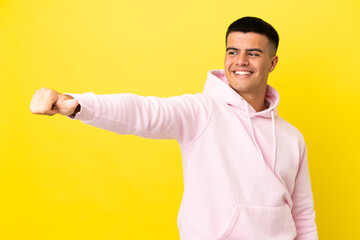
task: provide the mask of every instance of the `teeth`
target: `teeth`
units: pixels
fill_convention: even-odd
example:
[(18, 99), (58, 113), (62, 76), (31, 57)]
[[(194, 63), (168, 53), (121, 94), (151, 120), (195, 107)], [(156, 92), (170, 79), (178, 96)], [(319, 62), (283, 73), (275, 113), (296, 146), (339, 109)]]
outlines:
[(235, 71), (235, 74), (238, 75), (249, 75), (252, 73), (248, 71)]

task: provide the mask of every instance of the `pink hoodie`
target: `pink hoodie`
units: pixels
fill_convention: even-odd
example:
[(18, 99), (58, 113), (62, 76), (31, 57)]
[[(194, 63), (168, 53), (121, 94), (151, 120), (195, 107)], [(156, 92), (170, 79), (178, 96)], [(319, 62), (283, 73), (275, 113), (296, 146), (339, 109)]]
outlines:
[(276, 90), (269, 85), (265, 96), (269, 108), (258, 113), (238, 94), (229, 86), (223, 70), (214, 70), (209, 72), (203, 93), (165, 98), (139, 96), (132, 94), (94, 95), (93, 93), (71, 94), (81, 105), (81, 110), (74, 118), (94, 126), (121, 134), (134, 134), (142, 137), (162, 139), (176, 139), (180, 145), (183, 161), (184, 192), (178, 216), (178, 224), (181, 240), (294, 240), (318, 240), (313, 200), (304, 140), (301, 133), (278, 115), (276, 107), (279, 103), (279, 96)]

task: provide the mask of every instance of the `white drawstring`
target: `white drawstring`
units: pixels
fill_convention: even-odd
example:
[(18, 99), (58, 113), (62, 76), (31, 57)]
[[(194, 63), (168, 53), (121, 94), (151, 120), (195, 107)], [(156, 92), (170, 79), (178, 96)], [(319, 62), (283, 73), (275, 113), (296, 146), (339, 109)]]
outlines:
[(248, 108), (248, 104), (249, 103), (245, 102), (247, 114), (248, 119), (250, 124), (252, 136), (254, 142), (263, 161), (265, 165), (265, 166), (269, 166), (266, 163), (262, 153), (258, 145), (254, 135), (254, 132), (251, 120), (249, 115)]
[[(273, 110), (271, 112), (272, 122), (273, 140), (273, 164), (272, 168), (275, 173), (276, 152), (276, 144), (275, 127), (275, 122)], [(268, 166), (259, 147), (255, 138), (254, 132), (251, 120), (248, 109), (248, 104), (249, 103), (245, 102), (246, 107), (247, 115), (249, 122), (251, 130), (253, 140), (263, 161), (266, 167), (267, 166)]]

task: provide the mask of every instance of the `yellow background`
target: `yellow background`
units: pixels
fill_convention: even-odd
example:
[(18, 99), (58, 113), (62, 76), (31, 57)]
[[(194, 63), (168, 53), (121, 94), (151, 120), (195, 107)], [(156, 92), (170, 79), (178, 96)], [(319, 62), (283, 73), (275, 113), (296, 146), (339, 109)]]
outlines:
[(277, 88), (281, 96), (279, 114), (302, 131), (306, 141), (320, 239), (360, 239), (359, 217), (360, 213), (359, 113), (360, 101), (360, 4), (358, 0), (331, 1), (304, 0), (300, 1), (278, 0), (256, 0), (250, 1), (188, 0), (176, 1), (154, 0), (122, 1), (111, 0), (1, 0), (0, 8), (0, 239), (179, 239), (176, 220), (183, 189), (181, 159), (178, 143), (170, 140), (151, 140), (130, 136), (122, 136), (86, 125), (78, 121), (72, 121), (62, 116), (47, 117), (30, 114), (29, 107), (32, 95), (37, 89), (45, 86), (61, 92), (85, 93), (90, 91), (100, 94), (126, 92), (164, 97), (202, 91), (208, 69), (223, 68), (225, 31), (230, 23), (240, 17), (248, 15), (260, 17), (274, 25), (280, 35), (279, 64), (270, 77), (270, 84)]

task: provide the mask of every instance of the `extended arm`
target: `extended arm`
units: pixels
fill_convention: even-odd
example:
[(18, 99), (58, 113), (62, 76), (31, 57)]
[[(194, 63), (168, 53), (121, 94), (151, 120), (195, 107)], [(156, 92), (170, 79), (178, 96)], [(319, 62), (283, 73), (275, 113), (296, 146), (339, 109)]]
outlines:
[[(77, 119), (87, 124), (121, 134), (133, 134), (139, 136), (148, 138), (169, 139), (176, 139), (181, 143), (187, 143), (194, 139), (206, 125), (211, 113), (211, 105), (207, 98), (200, 94), (191, 95), (189, 94), (181, 96), (167, 98), (149, 97), (145, 97), (132, 94), (119, 94), (97, 95), (92, 93), (78, 94), (72, 94), (60, 96), (56, 93), (57, 98), (61, 98), (66, 97), (67, 100), (76, 101), (76, 103), (71, 110), (66, 111), (64, 115), (69, 115), (73, 114), (76, 108), (77, 104), (81, 104), (81, 109), (73, 119)], [(45, 104), (36, 104), (41, 106), (46, 105), (42, 111), (32, 112), (37, 114), (48, 113), (53, 114), (52, 110), (48, 109), (55, 100), (43, 100), (51, 103)], [(42, 102), (38, 100), (35, 102)]]

